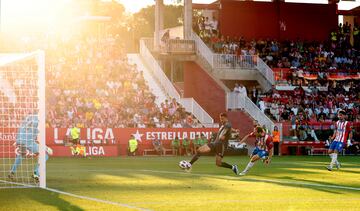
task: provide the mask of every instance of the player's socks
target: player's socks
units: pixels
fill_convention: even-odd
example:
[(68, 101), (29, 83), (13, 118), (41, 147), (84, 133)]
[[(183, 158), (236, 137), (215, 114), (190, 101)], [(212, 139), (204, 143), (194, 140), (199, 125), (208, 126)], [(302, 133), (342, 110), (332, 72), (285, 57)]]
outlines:
[(196, 153), (191, 160), (190, 163), (191, 164), (195, 163), (198, 159), (199, 159), (200, 155), (199, 153)]
[(332, 158), (330, 165), (330, 168), (333, 168), (333, 165), (336, 164), (337, 160), (337, 154), (335, 153), (333, 153)]
[(225, 162), (222, 162), (220, 167), (227, 168), (228, 168), (232, 169), (233, 167), (233, 166)]
[(247, 172), (253, 167), (254, 163), (250, 161), (247, 165), (243, 172)]
[(23, 159), (21, 155), (17, 155), (15, 159), (15, 161), (12, 167), (11, 172), (14, 172), (12, 173), (16, 172), (18, 166), (21, 164), (22, 160)]

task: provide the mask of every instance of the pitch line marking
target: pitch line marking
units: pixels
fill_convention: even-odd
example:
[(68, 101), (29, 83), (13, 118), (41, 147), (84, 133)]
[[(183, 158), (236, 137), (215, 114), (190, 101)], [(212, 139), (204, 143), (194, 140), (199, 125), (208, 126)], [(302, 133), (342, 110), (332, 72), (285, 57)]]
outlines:
[(106, 200), (95, 198), (79, 195), (67, 192), (62, 191), (55, 189), (49, 188), (45, 188), (45, 190), (52, 192), (53, 192), (69, 196), (86, 200), (93, 201), (97, 202), (102, 203), (113, 205), (121, 207), (125, 207), (131, 209), (143, 211), (152, 211), (149, 209), (147, 209), (134, 206), (127, 204), (120, 203)]

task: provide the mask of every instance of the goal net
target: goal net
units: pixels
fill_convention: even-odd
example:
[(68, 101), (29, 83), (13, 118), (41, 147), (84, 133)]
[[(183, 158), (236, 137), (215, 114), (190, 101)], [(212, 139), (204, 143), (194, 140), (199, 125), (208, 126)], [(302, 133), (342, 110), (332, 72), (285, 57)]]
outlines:
[(46, 167), (45, 163), (47, 156), (45, 152), (46, 148), (45, 143), (45, 74), (44, 51), (37, 51), (32, 53), (20, 54), (0, 54), (0, 154), (0, 188), (41, 187), (46, 188)]

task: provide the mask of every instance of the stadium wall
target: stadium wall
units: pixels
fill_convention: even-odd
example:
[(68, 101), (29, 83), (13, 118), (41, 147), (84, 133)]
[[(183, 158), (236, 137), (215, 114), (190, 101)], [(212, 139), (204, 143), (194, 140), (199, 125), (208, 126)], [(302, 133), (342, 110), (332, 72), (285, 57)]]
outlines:
[(328, 38), (331, 31), (337, 28), (338, 21), (336, 12), (338, 7), (334, 4), (305, 4), (301, 3), (267, 2), (234, 1), (226, 0), (222, 0), (221, 3), (222, 8), (220, 11), (220, 30), (222, 34), (226, 36), (237, 37), (243, 36), (246, 39), (262, 39), (270, 38), (280, 40), (293, 39), (320, 40), (324, 40)]
[(219, 122), (219, 113), (226, 111), (226, 95), (224, 89), (218, 85), (214, 79), (209, 76), (207, 72), (194, 62), (184, 62), (184, 97), (194, 98), (209, 114), (213, 118), (215, 122)]

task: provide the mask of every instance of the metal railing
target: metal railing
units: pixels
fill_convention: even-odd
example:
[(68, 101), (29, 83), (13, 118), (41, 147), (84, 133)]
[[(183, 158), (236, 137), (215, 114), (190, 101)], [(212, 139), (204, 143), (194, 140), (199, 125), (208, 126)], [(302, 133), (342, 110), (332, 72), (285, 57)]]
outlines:
[(256, 69), (257, 61), (258, 57), (256, 56), (246, 55), (246, 56), (231, 54), (213, 54), (213, 68), (217, 69), (232, 68), (241, 68), (252, 69)]
[(152, 42), (146, 42), (147, 38), (140, 40), (140, 54), (145, 63), (149, 68), (152, 73), (153, 77), (158, 81), (170, 98), (174, 98), (184, 107), (186, 111), (191, 112), (200, 122), (202, 124), (206, 127), (215, 127), (214, 121), (208, 113), (192, 98), (181, 98), (175, 87), (174, 87), (172, 83), (167, 77), (158, 63), (153, 56), (149, 50), (146, 45)]
[(192, 39), (195, 41), (196, 45), (196, 52), (197, 54), (202, 56), (211, 66), (212, 67), (214, 67), (213, 60), (213, 54), (214, 54), (202, 40), (195, 32), (192, 32)]
[(167, 53), (178, 54), (195, 54), (196, 52), (195, 53), (196, 46), (194, 40), (190, 40), (174, 39), (170, 39), (166, 45), (165, 43), (165, 49)]
[(257, 63), (257, 68), (264, 77), (273, 85), (275, 84), (274, 75), (274, 74), (271, 68), (259, 57), (258, 56)]
[(265, 125), (267, 129), (271, 130), (272, 131), (275, 125), (254, 103), (246, 96), (244, 96), (238, 93), (230, 92), (232, 93), (227, 93), (227, 109), (243, 109), (254, 119), (261, 125)]
[(140, 42), (140, 54), (142, 58), (145, 62), (149, 68), (153, 75), (164, 89), (169, 96), (169, 97), (174, 98), (178, 101), (180, 99), (180, 95), (165, 74), (162, 69), (149, 50), (146, 45), (151, 43), (152, 42), (147, 42), (147, 39), (141, 39)]
[(196, 44), (196, 49), (197, 54), (202, 56), (210, 64), (213, 69), (236, 68), (256, 69), (272, 84), (274, 84), (274, 77), (272, 69), (257, 55), (246, 55), (224, 54), (215, 54), (203, 41), (195, 32), (192, 32), (192, 38)]
[(193, 113), (196, 118), (206, 127), (214, 127), (214, 121), (210, 115), (192, 98), (183, 98), (179, 100), (179, 102), (185, 109), (185, 110), (190, 112)]

